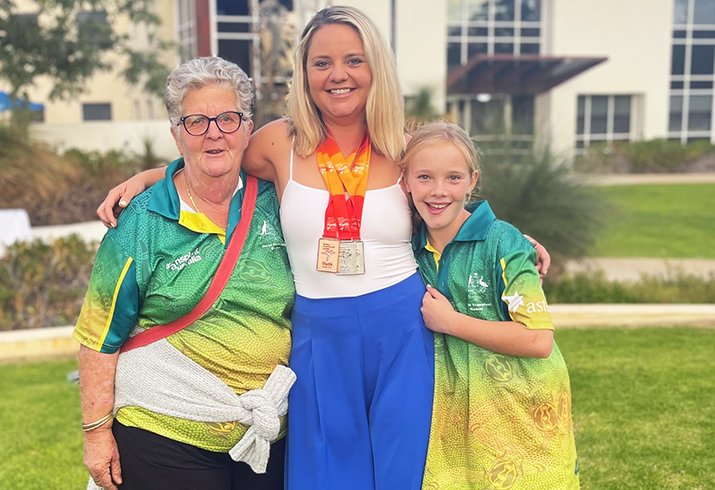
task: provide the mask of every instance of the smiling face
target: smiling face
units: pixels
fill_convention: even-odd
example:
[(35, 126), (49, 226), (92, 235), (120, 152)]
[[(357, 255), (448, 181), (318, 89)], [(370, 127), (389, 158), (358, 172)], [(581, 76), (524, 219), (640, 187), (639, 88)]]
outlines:
[(310, 96), (322, 115), (324, 121), (343, 125), (361, 122), (365, 119), (366, 103), (372, 80), (372, 74), (367, 62), (363, 43), (354, 28), (344, 24), (329, 24), (315, 31), (310, 41), (306, 62), (307, 77)]
[(436, 247), (443, 246), (454, 238), (469, 214), (464, 208), (468, 196), (476, 185), (478, 174), (472, 171), (465, 160), (464, 154), (452, 143), (427, 145), (415, 153), (405, 169), (405, 188), (411, 193), (412, 199), (418, 212), (425, 222), (432, 245)]
[[(213, 120), (207, 132), (200, 136), (193, 136), (187, 133), (185, 129), (181, 124), (172, 132), (178, 148), (185, 161), (187, 172), (194, 173), (201, 173), (209, 177), (221, 177), (228, 174), (235, 175), (240, 171), (240, 165), (253, 125), (251, 121), (243, 121), (239, 129), (235, 133), (225, 134), (220, 131)], [(209, 85), (190, 91), (184, 98), (182, 104), (182, 117), (194, 114), (202, 114), (209, 117), (215, 117), (224, 112), (231, 111), (240, 111), (238, 104), (238, 97), (234, 91), (214, 85)]]

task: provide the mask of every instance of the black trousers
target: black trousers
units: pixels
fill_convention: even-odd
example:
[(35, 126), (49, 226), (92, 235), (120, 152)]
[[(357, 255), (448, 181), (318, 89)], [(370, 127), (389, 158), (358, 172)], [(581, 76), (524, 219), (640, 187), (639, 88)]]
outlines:
[(285, 438), (273, 443), (266, 474), (255, 474), (248, 465), (242, 462), (234, 462), (227, 453), (220, 453), (209, 451), (176, 441), (142, 429), (125, 426), (115, 420), (113, 426), (113, 431), (118, 447), (122, 472), (122, 481), (121, 490), (283, 490)]

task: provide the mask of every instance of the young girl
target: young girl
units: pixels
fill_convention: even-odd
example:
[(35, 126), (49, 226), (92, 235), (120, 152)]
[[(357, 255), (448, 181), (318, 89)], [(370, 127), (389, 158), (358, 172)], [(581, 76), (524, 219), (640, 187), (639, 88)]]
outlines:
[(435, 388), (430, 440), (422, 489), (579, 489), (578, 467), (571, 416), (571, 394), (568, 374), (562, 355), (553, 340), (553, 330), (547, 305), (534, 264), (535, 250), (519, 231), (509, 224), (496, 219), (486, 201), (465, 204), (478, 179), (478, 166), (476, 150), (467, 133), (454, 124), (432, 123), (419, 129), (408, 144), (404, 158), (405, 185), (423, 222), (413, 238), (413, 246), (422, 277), (428, 285), (421, 307), (425, 323), (435, 334)]

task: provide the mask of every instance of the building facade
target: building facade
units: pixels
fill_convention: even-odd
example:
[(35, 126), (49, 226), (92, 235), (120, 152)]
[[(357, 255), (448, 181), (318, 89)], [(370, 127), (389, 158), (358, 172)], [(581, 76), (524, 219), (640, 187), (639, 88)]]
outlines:
[[(478, 141), (509, 133), (514, 140), (547, 142), (555, 151), (573, 155), (594, 144), (664, 138), (686, 142), (703, 139), (715, 143), (715, 0), (597, 0), (345, 0), (371, 17), (395, 52), (403, 93), (407, 99), (425, 87), (431, 90), (434, 108), (462, 125)], [(307, 21), (330, 1), (317, 0), (155, 0), (155, 8), (163, 23), (163, 35), (175, 41), (177, 51), (166, 56), (169, 67), (196, 56), (218, 55), (240, 64), (256, 83), (258, 126), (284, 113), (284, 100), (292, 71), (292, 48)], [(170, 153), (176, 153), (164, 122), (166, 117), (161, 100), (126, 86), (115, 73), (97, 74), (89, 91), (70, 103), (47, 103), (43, 122), (36, 130), (47, 139), (59, 139), (63, 124), (66, 133), (79, 134), (100, 146), (128, 140), (137, 127), (143, 137), (150, 133)], [(141, 43), (142, 30), (128, 24), (123, 28)], [(42, 86), (32, 96), (43, 103)], [(163, 137), (147, 129), (153, 125), (162, 130)]]
[[(125, 65), (123, 59), (110, 53), (105, 58), (111, 70), (96, 73), (87, 84), (87, 90), (73, 100), (61, 101), (48, 100), (53, 83), (39, 76), (28, 92), (30, 101), (43, 104), (43, 110), (34, 112), (33, 137), (50, 143), (60, 149), (73, 148), (103, 151), (116, 148), (141, 154), (145, 149), (145, 143), (150, 142), (155, 152), (168, 157), (176, 154), (175, 144), (169, 133), (163, 101), (161, 97), (143, 92), (140, 87), (128, 85), (122, 76)], [(111, 23), (118, 34), (127, 36), (132, 47), (141, 48), (149, 44), (150, 29), (144, 24), (131, 22), (127, 16), (115, 11), (108, 11), (99, 5), (81, 5), (73, 15), (79, 36), (86, 22)], [(29, 30), (51, 25), (54, 20), (51, 8), (39, 13), (37, 2), (27, 0), (18, 0), (15, 4), (16, 9), (12, 14), (23, 18)], [(152, 13), (164, 21), (154, 34), (166, 41), (173, 41), (175, 37), (173, 0), (156, 0), (151, 7)], [(168, 66), (174, 65), (177, 59), (172, 48), (160, 54), (162, 62)], [(0, 91), (8, 89), (0, 83)]]
[(713, 92), (715, 56), (715, 0), (675, 0), (655, 2), (648, 0), (602, 0), (595, 2), (576, 0), (447, 0), (448, 113), (479, 140), (495, 134), (510, 133), (516, 139), (532, 136), (549, 143), (556, 151), (577, 153), (594, 144), (661, 138), (682, 141), (705, 140), (715, 143), (715, 116)]

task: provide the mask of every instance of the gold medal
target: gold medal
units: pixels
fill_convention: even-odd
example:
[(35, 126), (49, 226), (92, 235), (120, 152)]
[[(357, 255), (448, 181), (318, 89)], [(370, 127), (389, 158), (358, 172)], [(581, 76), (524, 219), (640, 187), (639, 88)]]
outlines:
[(336, 239), (326, 238), (320, 238), (319, 240), (317, 264), (317, 271), (337, 273), (338, 271), (338, 265), (340, 241)]

